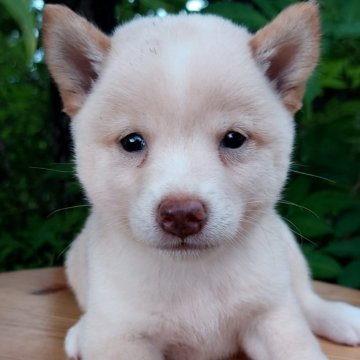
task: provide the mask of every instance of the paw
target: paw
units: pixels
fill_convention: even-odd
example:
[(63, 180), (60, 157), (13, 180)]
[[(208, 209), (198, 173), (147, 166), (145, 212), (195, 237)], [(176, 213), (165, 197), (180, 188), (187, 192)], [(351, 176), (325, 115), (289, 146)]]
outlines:
[(82, 359), (81, 358), (80, 354), (79, 333), (80, 327), (80, 323), (79, 322), (69, 329), (66, 335), (65, 340), (65, 352), (68, 358), (78, 360)]
[(324, 301), (318, 311), (313, 313), (313, 317), (310, 321), (314, 332), (318, 335), (339, 343), (352, 346), (360, 345), (360, 308), (355, 307), (341, 302), (332, 302)]

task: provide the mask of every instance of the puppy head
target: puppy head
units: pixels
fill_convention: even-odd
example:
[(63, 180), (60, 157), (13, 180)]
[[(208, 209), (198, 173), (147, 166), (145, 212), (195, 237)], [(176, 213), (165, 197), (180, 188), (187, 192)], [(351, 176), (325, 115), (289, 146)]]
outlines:
[(285, 10), (271, 23), (253, 35), (243, 28), (215, 16), (169, 16), (165, 18), (141, 18), (118, 28), (112, 37), (108, 38), (93, 26), (64, 7), (56, 5), (46, 6), (44, 12), (44, 40), (47, 63), (63, 97), (64, 111), (71, 115), (78, 175), (100, 221), (127, 238), (152, 247), (177, 251), (194, 252), (239, 241), (276, 202), (286, 177), (293, 140), (293, 125), (292, 114), (300, 108), (306, 80), (315, 66), (319, 50), (318, 7), (312, 3), (300, 3)]

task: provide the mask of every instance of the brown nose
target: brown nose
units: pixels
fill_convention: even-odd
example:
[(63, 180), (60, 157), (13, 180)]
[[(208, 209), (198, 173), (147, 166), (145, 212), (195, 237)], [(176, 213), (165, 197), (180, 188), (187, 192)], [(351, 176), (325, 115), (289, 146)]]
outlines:
[(157, 220), (164, 231), (179, 237), (183, 239), (188, 236), (200, 232), (207, 218), (207, 213), (205, 207), (201, 201), (193, 199), (165, 199), (160, 205), (158, 209)]

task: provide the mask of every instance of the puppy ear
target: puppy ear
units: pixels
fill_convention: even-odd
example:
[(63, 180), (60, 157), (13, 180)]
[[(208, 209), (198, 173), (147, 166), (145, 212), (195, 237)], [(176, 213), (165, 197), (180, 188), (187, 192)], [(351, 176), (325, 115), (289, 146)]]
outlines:
[(313, 2), (304, 2), (290, 6), (282, 12), (270, 23), (255, 34), (250, 42), (251, 51), (256, 61), (262, 69), (280, 95), (284, 104), (291, 113), (294, 113), (300, 109), (302, 105), (302, 100), (307, 80), (316, 65), (319, 55), (319, 49), (320, 31), (318, 5)]
[(58, 5), (46, 5), (43, 12), (43, 40), (45, 51), (45, 58), (50, 71), (58, 86), (64, 105), (64, 110), (69, 116), (73, 116), (79, 111), (98, 76), (102, 68), (104, 60), (110, 48), (110, 39), (93, 25), (64, 6)]

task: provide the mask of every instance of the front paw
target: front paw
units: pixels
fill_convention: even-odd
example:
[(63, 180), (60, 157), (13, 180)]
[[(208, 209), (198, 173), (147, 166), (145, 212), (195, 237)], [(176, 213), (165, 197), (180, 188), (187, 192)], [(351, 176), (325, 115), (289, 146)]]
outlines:
[(313, 330), (316, 334), (329, 339), (335, 342), (347, 345), (354, 346), (360, 345), (360, 308), (355, 307), (341, 302), (330, 302), (326, 301), (312, 316), (311, 322)]
[(79, 360), (136, 360), (164, 360), (161, 350), (152, 342), (149, 341), (143, 334), (144, 331), (141, 329), (137, 332), (130, 332), (126, 329), (119, 329), (118, 323), (104, 323), (100, 318), (90, 317), (87, 312), (67, 333), (65, 339), (65, 351), (68, 358)]
[(79, 320), (74, 326), (69, 329), (66, 335), (65, 340), (65, 352), (68, 358), (72, 359), (79, 360), (81, 359), (80, 342), (80, 325), (81, 327), (80, 321), (82, 320)]

